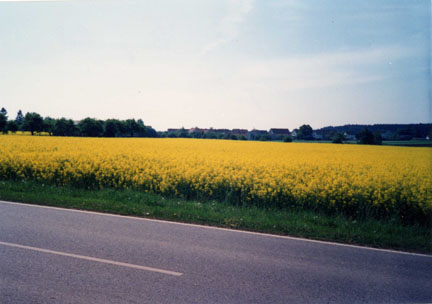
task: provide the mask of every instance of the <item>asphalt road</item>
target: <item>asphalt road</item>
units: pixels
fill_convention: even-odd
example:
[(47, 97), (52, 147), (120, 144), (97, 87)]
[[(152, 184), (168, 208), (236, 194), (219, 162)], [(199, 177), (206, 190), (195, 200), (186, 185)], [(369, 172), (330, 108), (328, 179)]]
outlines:
[(0, 202), (0, 303), (222, 303), (432, 303), (432, 257), (319, 242), (197, 226), (34, 206), (14, 203)]

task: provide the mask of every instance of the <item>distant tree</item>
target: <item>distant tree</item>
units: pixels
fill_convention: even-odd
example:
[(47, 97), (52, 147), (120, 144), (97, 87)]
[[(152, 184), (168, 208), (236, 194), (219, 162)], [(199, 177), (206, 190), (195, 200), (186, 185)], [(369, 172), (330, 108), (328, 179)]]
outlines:
[(313, 139), (313, 130), (311, 126), (309, 125), (303, 124), (305, 125), (300, 126), (298, 131), (297, 134), (297, 138), (300, 139), (309, 140)]
[(168, 137), (188, 138), (192, 138), (193, 136), (193, 134), (191, 133), (189, 133), (189, 131), (183, 127), (181, 129), (177, 130), (174, 132), (170, 132), (168, 133)]
[(49, 133), (50, 136), (54, 135), (53, 134), (54, 129), (56, 121), (55, 119), (49, 117), (45, 117), (43, 121), (43, 131)]
[(38, 113), (32, 112), (28, 112), (24, 117), (22, 124), (23, 130), (26, 131), (30, 131), (32, 136), (36, 132), (41, 132), (43, 129), (43, 119)]
[(398, 140), (411, 140), (414, 136), (412, 129), (408, 128), (398, 128), (394, 134), (393, 135), (393, 139)]
[(247, 140), (247, 139), (244, 135), (240, 135), (239, 138), (239, 140)]
[(229, 139), (234, 140), (238, 140), (238, 137), (234, 134), (230, 134)]
[(2, 114), (7, 118), (8, 117), (7, 114), (8, 113), (6, 109), (3, 107), (2, 107), (0, 111), (0, 114)]
[(114, 119), (109, 119), (104, 122), (104, 134), (102, 134), (106, 137), (115, 137), (118, 131), (118, 129), (119, 121)]
[(101, 121), (91, 118), (85, 118), (78, 123), (78, 127), (81, 135), (83, 136), (90, 137), (99, 137), (103, 135), (103, 124)]
[(217, 139), (217, 135), (213, 132), (209, 132), (205, 134), (205, 138), (210, 139)]
[(66, 136), (67, 132), (67, 120), (64, 118), (60, 118), (62, 119), (57, 119), (55, 122), (53, 130), (53, 135), (56, 136)]
[(187, 138), (192, 137), (188, 134), (190, 133), (183, 127), (182, 127), (179, 132), (178, 135), (178, 137), (183, 138)]
[(125, 121), (126, 130), (128, 134), (132, 137), (137, 133), (146, 131), (143, 125), (136, 123), (138, 122), (134, 119), (129, 119)]
[(382, 139), (380, 133), (378, 132), (373, 133), (367, 128), (365, 128), (357, 134), (357, 138), (358, 138), (360, 144), (379, 145), (382, 143)]
[(382, 143), (382, 136), (380, 132), (378, 131), (377, 130), (374, 134), (374, 144), (377, 145), (381, 145)]
[(21, 127), (24, 120), (24, 116), (21, 110), (20, 109), (17, 113), (17, 115), (15, 121), (19, 127)]
[(153, 137), (158, 137), (158, 132), (156, 130), (149, 126), (145, 126), (145, 135), (146, 137), (150, 137), (155, 138)]
[(18, 125), (15, 121), (11, 120), (10, 122), (9, 120), (6, 127), (7, 131), (12, 131), (10, 132), (15, 133), (19, 129)]
[(199, 131), (193, 131), (195, 132), (191, 132), (193, 133), (191, 134), (193, 138), (204, 138), (204, 136), (205, 136), (203, 132)]
[(62, 118), (56, 120), (53, 129), (53, 135), (58, 136), (73, 136), (77, 135), (78, 131), (73, 120), (69, 119)]
[(128, 129), (128, 127), (126, 121), (122, 120), (117, 120), (117, 127), (118, 133), (122, 136), (126, 136), (124, 135), (129, 134)]
[(175, 132), (168, 132), (167, 135), (168, 138), (177, 138), (178, 136), (179, 135)]
[(7, 118), (4, 114), (0, 113), (0, 132), (7, 132), (6, 128), (7, 122)]
[(335, 132), (332, 137), (332, 139), (331, 137), (332, 143), (336, 143), (340, 144), (344, 142), (343, 141), (347, 140), (346, 139), (344, 134), (339, 132)]
[(292, 142), (293, 140), (291, 136), (286, 136), (283, 138), (283, 142)]

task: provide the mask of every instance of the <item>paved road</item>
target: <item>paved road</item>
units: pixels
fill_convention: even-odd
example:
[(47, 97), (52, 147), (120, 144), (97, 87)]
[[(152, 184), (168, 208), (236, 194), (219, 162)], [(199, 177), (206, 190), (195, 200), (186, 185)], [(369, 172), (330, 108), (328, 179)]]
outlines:
[(0, 303), (253, 303), (432, 303), (432, 257), (340, 245), (196, 226), (34, 206), (14, 203), (0, 202)]

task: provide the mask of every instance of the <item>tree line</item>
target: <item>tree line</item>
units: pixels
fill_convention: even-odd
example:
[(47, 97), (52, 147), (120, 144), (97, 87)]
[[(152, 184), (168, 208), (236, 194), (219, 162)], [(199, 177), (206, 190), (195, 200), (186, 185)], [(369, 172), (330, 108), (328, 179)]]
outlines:
[[(206, 132), (191, 132), (183, 128), (173, 132), (158, 132), (151, 127), (145, 125), (142, 119), (130, 119), (122, 120), (114, 119), (100, 120), (88, 117), (78, 122), (64, 118), (56, 119), (49, 117), (42, 117), (39, 113), (29, 112), (25, 114), (19, 109), (15, 119), (9, 119), (7, 110), (1, 107), (0, 114), (0, 132), (4, 133), (22, 131), (29, 131), (33, 135), (40, 132), (45, 132), (50, 135), (59, 136), (109, 137), (170, 137), (247, 140), (246, 136), (230, 133), (224, 133), (217, 130)], [(358, 143), (380, 145), (384, 139), (391, 139), (408, 140), (414, 138), (432, 138), (432, 124), (409, 124), (405, 125), (397, 124), (358, 125), (330, 126), (315, 130), (309, 125), (304, 124), (282, 139), (285, 143), (295, 140), (330, 140), (334, 143), (342, 143), (348, 140), (353, 140), (347, 137), (354, 135)], [(272, 138), (266, 133), (251, 139), (255, 140), (268, 141)], [(388, 137), (383, 139), (383, 133)]]
[(385, 135), (383, 139), (388, 140), (410, 140), (414, 138), (421, 138), (432, 137), (432, 124), (428, 123), (420, 123), (416, 124), (385, 124), (363, 125), (354, 125), (350, 124), (341, 126), (329, 126), (316, 130), (317, 133), (323, 135), (324, 139), (331, 139), (333, 134), (338, 133), (356, 135), (363, 131), (367, 128), (371, 132), (375, 134), (380, 133), (378, 134)]
[(22, 131), (29, 131), (33, 135), (36, 133), (44, 132), (54, 136), (72, 136), (95, 137), (158, 137), (157, 132), (151, 127), (145, 125), (142, 119), (137, 120), (133, 119), (122, 120), (114, 119), (100, 120), (88, 117), (76, 123), (71, 119), (62, 118), (58, 119), (47, 117), (43, 117), (39, 114), (34, 112), (29, 112), (24, 115), (20, 109), (18, 112), (15, 119), (9, 119), (7, 110), (3, 107), (0, 111), (0, 131), (4, 133)]

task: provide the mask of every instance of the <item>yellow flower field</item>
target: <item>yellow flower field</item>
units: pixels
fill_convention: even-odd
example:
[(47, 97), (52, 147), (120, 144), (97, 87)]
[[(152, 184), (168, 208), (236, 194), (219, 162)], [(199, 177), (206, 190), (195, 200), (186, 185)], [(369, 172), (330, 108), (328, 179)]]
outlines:
[(379, 218), (396, 217), (413, 221), (427, 221), (432, 211), (432, 148), (420, 148), (302, 143), (284, 143), (189, 139), (105, 138), (38, 137), (5, 135), (0, 137), (0, 179), (34, 180), (59, 185), (70, 185), (89, 188), (133, 188), (162, 194), (196, 198), (224, 200), (237, 204), (251, 204), (268, 207), (294, 207), (314, 209), (360, 217), (373, 216)]

